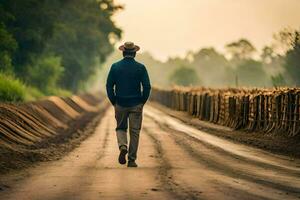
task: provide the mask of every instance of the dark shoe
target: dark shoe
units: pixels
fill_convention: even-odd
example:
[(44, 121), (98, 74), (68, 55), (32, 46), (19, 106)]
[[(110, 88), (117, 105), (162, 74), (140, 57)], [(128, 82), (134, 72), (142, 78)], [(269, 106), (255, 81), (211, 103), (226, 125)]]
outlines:
[(125, 163), (126, 165), (126, 154), (128, 153), (127, 149), (123, 148), (124, 149), (121, 148), (120, 150), (119, 159), (118, 159), (120, 164), (124, 165)]
[(135, 161), (128, 161), (127, 167), (138, 167), (138, 166)]

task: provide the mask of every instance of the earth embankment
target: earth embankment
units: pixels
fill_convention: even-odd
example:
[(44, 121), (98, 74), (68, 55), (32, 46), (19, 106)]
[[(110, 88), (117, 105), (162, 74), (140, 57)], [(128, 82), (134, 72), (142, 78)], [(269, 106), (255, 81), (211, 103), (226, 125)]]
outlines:
[(64, 154), (70, 151), (89, 135), (101, 118), (101, 113), (103, 113), (107, 106), (107, 102), (101, 94), (97, 96), (91, 94), (75, 95), (71, 97), (59, 97), (53, 96), (40, 101), (18, 104), (10, 104), (0, 103), (0, 170), (2, 173), (10, 171), (12, 169), (20, 169), (39, 161), (58, 159)]

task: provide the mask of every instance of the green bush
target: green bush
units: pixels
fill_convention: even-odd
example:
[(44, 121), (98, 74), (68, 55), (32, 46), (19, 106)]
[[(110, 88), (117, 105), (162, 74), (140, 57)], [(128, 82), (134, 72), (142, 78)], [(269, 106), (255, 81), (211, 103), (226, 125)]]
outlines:
[(52, 96), (67, 97), (68, 97), (72, 95), (72, 93), (70, 91), (59, 88), (49, 88), (46, 95), (50, 96), (54, 95)]
[(36, 59), (35, 63), (33, 66), (29, 67), (28, 75), (28, 79), (27, 81), (32, 85), (38, 88), (42, 91), (47, 94), (49, 90), (50, 90), (57, 87), (57, 83), (63, 73), (64, 69), (61, 64), (61, 59), (60, 57), (50, 56), (46, 56)]
[(26, 90), (25, 101), (34, 101), (38, 99), (40, 99), (45, 96), (45, 94), (41, 92), (41, 91), (34, 87), (28, 86), (27, 85)]
[(0, 102), (17, 102), (30, 101), (34, 101), (42, 98), (46, 96), (50, 96), (52, 95), (64, 97), (71, 96), (72, 94), (70, 91), (64, 90), (60, 88), (48, 88), (47, 92), (45, 93), (44, 93), (37, 88), (32, 86), (28, 86), (23, 83), (19, 80), (15, 78), (11, 75), (0, 73)]
[(16, 79), (11, 76), (4, 74), (0, 74), (0, 102), (18, 102), (23, 101), (25, 100), (26, 92), (26, 87), (22, 82), (17, 79)]

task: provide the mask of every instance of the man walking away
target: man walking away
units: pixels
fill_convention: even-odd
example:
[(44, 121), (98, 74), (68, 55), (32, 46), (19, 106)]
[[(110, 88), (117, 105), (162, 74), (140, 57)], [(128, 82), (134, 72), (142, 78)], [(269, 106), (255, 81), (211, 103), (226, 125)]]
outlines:
[[(147, 71), (144, 65), (135, 60), (136, 52), (141, 48), (132, 42), (127, 42), (118, 48), (123, 52), (123, 59), (113, 64), (108, 75), (106, 86), (107, 94), (109, 99), (114, 106), (115, 110), (115, 116), (117, 123), (116, 131), (118, 144), (120, 152), (119, 157), (119, 164), (126, 164), (126, 155), (128, 151), (128, 167), (137, 167), (136, 160), (139, 141), (139, 135), (142, 124), (142, 113), (144, 105), (148, 99), (150, 93), (151, 87)], [(129, 151), (128, 148), (127, 133), (128, 125), (129, 121), (129, 136), (130, 134)]]

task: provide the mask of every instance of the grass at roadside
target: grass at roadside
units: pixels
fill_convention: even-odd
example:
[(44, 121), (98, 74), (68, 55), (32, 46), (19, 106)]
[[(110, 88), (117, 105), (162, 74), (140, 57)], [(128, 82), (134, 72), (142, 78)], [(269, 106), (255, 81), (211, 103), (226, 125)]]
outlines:
[(13, 78), (14, 77), (4, 74), (0, 74), (0, 101), (3, 102), (18, 102), (25, 101), (26, 97), (26, 87), (22, 82), (17, 79)]
[(39, 99), (43, 97), (52, 95), (61, 96), (71, 96), (72, 94), (71, 92), (58, 88), (52, 88), (45, 92), (40, 91), (38, 88), (26, 85), (23, 82), (11, 75), (0, 73), (0, 102), (20, 102), (33, 101)]

